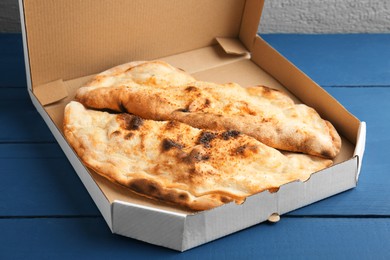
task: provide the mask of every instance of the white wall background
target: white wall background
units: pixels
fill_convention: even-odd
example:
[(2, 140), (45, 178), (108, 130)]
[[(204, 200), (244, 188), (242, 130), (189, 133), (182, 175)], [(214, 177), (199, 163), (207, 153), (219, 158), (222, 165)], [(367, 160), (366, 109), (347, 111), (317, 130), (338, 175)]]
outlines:
[[(390, 0), (266, 0), (259, 31), (263, 33), (386, 33), (390, 33)], [(18, 0), (0, 0), (0, 32), (20, 32), (18, 5)]]
[(266, 33), (363, 33), (390, 33), (390, 0), (266, 0), (265, 3), (260, 27), (258, 31)]

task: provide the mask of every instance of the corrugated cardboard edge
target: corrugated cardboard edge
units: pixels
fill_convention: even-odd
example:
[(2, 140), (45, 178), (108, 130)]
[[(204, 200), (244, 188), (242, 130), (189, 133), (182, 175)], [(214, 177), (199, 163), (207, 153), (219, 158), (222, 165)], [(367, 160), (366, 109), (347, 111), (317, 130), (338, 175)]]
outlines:
[(29, 58), (27, 36), (25, 23), (24, 10), (23, 0), (19, 0), (19, 10), (21, 25), (21, 29), (23, 41), (23, 49), (25, 60), (25, 66), (26, 74), (27, 86), (29, 90), (32, 90), (31, 72), (30, 69), (30, 62)]

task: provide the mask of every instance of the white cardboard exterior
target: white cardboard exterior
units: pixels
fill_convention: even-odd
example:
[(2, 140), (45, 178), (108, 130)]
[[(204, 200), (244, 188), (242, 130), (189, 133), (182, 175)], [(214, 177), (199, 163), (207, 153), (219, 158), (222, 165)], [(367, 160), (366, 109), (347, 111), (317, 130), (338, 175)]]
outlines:
[(68, 144), (39, 101), (32, 92), (28, 51), (23, 9), (23, 0), (19, 0), (25, 58), (28, 89), (32, 102), (48, 126), (69, 160), (100, 211), (112, 232), (146, 242), (180, 251), (184, 251), (197, 246), (267, 220), (274, 212), (280, 215), (338, 193), (352, 188), (356, 186), (361, 166), (364, 150), (366, 134), (366, 123), (361, 122), (357, 138), (357, 143), (355, 147), (354, 156), (350, 159), (314, 174), (305, 182), (296, 181), (283, 185), (275, 194), (267, 191), (248, 197), (244, 203), (240, 205), (232, 203), (210, 210), (187, 215), (134, 204), (116, 200), (111, 204)]

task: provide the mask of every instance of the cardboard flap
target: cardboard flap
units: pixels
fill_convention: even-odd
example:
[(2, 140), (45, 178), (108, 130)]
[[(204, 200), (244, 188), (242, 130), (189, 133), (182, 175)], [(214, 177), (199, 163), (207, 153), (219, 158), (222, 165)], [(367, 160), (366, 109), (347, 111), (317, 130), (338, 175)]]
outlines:
[(61, 79), (49, 83), (37, 86), (32, 90), (34, 94), (39, 100), (43, 106), (54, 103), (63, 99), (67, 97), (68, 93), (63, 81)]
[(160, 59), (169, 63), (174, 66), (178, 67), (192, 74), (198, 72), (203, 71), (222, 66), (227, 64), (231, 64), (244, 59), (250, 59), (249, 53), (245, 53), (241, 55), (234, 55), (228, 54), (218, 45), (214, 45), (212, 46), (203, 48), (167, 57)]
[(360, 173), (363, 157), (365, 148), (366, 138), (366, 124), (365, 122), (361, 122), (358, 132), (357, 141), (354, 152), (354, 156), (357, 156), (358, 158), (358, 169), (356, 177), (356, 181), (358, 181), (358, 178)]
[(232, 38), (222, 38), (218, 37), (216, 39), (219, 44), (227, 54), (240, 55), (244, 55), (249, 53), (249, 52), (239, 40)]

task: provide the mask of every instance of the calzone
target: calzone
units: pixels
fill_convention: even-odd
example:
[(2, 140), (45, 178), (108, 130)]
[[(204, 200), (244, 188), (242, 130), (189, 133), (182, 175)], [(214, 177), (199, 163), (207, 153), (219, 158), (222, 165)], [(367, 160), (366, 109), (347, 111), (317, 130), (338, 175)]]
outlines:
[(240, 203), (248, 196), (265, 190), (276, 191), (281, 185), (297, 180), (306, 181), (312, 173), (330, 166), (333, 161), (323, 158), (297, 153), (283, 153), (238, 130), (219, 130), (199, 129), (175, 120), (162, 121), (148, 120), (129, 113), (112, 113), (87, 109), (80, 102), (72, 101), (65, 108), (63, 131), (64, 135), (84, 164), (111, 181), (145, 197), (194, 210), (206, 210), (233, 201)]
[(333, 158), (339, 153), (341, 145), (341, 139), (334, 127), (329, 121), (322, 119), (314, 109), (302, 104), (296, 104), (288, 95), (283, 92), (263, 86), (243, 87), (235, 83), (219, 84), (208, 82), (198, 81), (183, 71), (161, 61), (151, 61), (149, 62), (133, 62), (117, 66), (99, 74), (77, 92), (76, 99), (87, 107), (95, 109), (108, 109), (114, 111), (134, 114), (143, 118), (153, 120), (178, 121), (199, 128), (215, 131), (224, 131), (235, 130), (253, 137), (267, 145), (281, 150), (304, 153), (329, 158)]

